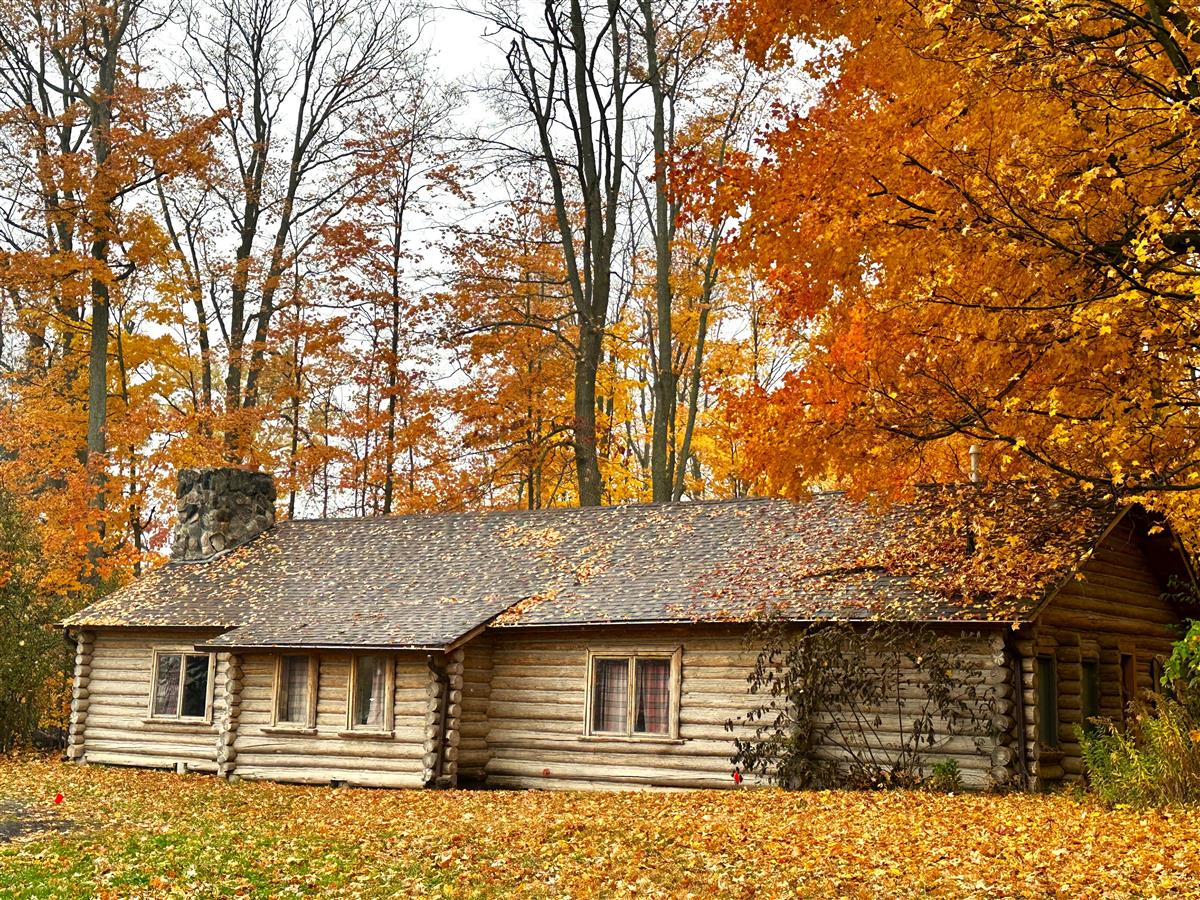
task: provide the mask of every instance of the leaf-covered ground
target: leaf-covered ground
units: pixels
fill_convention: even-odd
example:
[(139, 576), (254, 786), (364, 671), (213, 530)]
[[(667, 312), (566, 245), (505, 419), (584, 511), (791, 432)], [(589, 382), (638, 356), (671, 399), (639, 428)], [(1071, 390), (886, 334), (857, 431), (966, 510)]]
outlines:
[(211, 777), (74, 766), (39, 759), (0, 762), (0, 799), (42, 818), (60, 816), (73, 822), (71, 830), (25, 835), (0, 846), (0, 896), (7, 897), (465, 897), (777, 897), (790, 896), (1087, 897), (1200, 896), (1200, 811), (1110, 811), (1066, 797), (755, 791), (682, 793), (398, 792), (296, 787), (259, 783), (233, 784)]

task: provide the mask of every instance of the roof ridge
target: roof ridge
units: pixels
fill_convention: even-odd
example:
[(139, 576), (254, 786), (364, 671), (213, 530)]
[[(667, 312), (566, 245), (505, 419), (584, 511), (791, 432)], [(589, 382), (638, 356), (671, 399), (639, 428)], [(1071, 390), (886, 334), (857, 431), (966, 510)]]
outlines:
[[(372, 522), (437, 517), (519, 517), (545, 515), (567, 512), (595, 512), (653, 508), (684, 509), (701, 506), (742, 505), (754, 505), (766, 502), (779, 502), (793, 504), (799, 502), (784, 497), (751, 496), (736, 498), (709, 498), (698, 500), (676, 501), (653, 501), (611, 504), (599, 506), (561, 506), (536, 509), (500, 509), (490, 508), (470, 510), (436, 510), (365, 516), (328, 516), (278, 520), (276, 527), (297, 524)], [(845, 493), (840, 491), (813, 491), (814, 496), (825, 496)]]

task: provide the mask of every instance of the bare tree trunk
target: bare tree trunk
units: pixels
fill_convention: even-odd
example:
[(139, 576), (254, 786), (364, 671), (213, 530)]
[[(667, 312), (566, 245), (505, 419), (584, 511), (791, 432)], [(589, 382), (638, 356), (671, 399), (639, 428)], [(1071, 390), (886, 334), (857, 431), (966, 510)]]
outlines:
[(669, 458), (673, 451), (670, 426), (676, 400), (672, 311), (673, 299), (670, 279), (672, 263), (673, 229), (669, 207), (667, 176), (667, 106), (670, 101), (659, 59), (658, 26), (650, 0), (640, 0), (643, 36), (647, 55), (647, 82), (650, 86), (653, 106), (654, 212), (656, 339), (651, 454), (652, 499), (657, 502), (673, 500)]
[(703, 356), (709, 317), (709, 306), (704, 306), (700, 312), (691, 380), (688, 386), (688, 398), (687, 415), (684, 433), (675, 468), (675, 479), (671, 499), (676, 502), (682, 499), (686, 484), (687, 465), (691, 454), (691, 448), (698, 411), (698, 406), (702, 376)]
[[(573, 447), (580, 506), (600, 505), (604, 496), (598, 449), (597, 381), (608, 324), (612, 262), (623, 176), (628, 52), (619, 27), (619, 0), (605, 0), (604, 6), (584, 6), (581, 0), (570, 0), (562, 6), (547, 2), (544, 18), (549, 38), (532, 36), (501, 9), (493, 8), (492, 21), (515, 34), (508, 56), (509, 71), (535, 124), (543, 161), (551, 182), (554, 210), (578, 331), (574, 377)], [(576, 178), (583, 209), (582, 235), (577, 236), (574, 211), (577, 206), (566, 185), (567, 174)], [(573, 158), (564, 162), (554, 140), (561, 128), (571, 133)], [(593, 35), (589, 35), (589, 14), (602, 10)]]
[[(211, 87), (210, 107), (235, 111), (224, 117), (226, 154), (233, 164), (232, 178), (215, 188), (224, 207), (235, 212), (233, 270), (229, 280), (228, 327), (221, 323), (228, 353), (224, 392), (227, 412), (234, 415), (224, 437), (226, 457), (235, 463), (246, 459), (257, 429), (247, 413), (259, 407), (261, 379), (273, 331), (280, 276), (349, 201), (356, 175), (337, 149), (348, 134), (355, 112), (387, 96), (415, 41), (392, 8), (362, 0), (218, 0), (214, 22), (195, 16), (189, 21), (187, 38), (195, 76)], [(287, 156), (279, 161), (276, 153), (285, 113), (292, 115)], [(266, 256), (265, 271), (253, 273), (253, 261)], [(269, 228), (271, 233), (265, 253), (257, 244)], [(275, 170), (280, 172), (281, 185), (268, 184)]]
[(393, 512), (395, 486), (397, 415), (397, 392), (399, 388), (399, 367), (401, 312), (401, 290), (400, 277), (406, 207), (409, 187), (407, 173), (411, 172), (412, 161), (411, 154), (406, 160), (406, 175), (401, 181), (400, 198), (393, 198), (394, 215), (391, 229), (390, 266), (390, 347), (387, 370), (388, 383), (387, 420), (385, 444), (385, 475), (383, 509), (384, 516)]

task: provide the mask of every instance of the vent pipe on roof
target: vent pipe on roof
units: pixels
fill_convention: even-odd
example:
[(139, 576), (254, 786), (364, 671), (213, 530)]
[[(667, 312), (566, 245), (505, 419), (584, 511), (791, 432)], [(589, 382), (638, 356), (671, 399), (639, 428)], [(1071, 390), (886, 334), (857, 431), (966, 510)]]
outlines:
[(981, 451), (979, 445), (971, 444), (968, 451), (971, 483), (979, 483), (980, 479), (980, 459)]
[(248, 542), (274, 525), (276, 492), (271, 474), (232, 468), (180, 469), (177, 486), (178, 522), (173, 538), (172, 561), (201, 561), (209, 559)]

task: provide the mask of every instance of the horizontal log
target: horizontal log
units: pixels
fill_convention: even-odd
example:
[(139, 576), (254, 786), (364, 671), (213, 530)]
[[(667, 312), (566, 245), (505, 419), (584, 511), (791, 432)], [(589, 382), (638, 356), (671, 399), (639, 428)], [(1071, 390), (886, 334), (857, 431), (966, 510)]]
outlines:
[(96, 646), (144, 646), (149, 643), (158, 646), (189, 646), (206, 641), (219, 635), (224, 628), (167, 630), (157, 629), (140, 629), (121, 627), (106, 629), (102, 627), (88, 630), (95, 635)]
[(492, 754), (489, 772), (504, 769), (511, 764), (528, 764), (553, 769), (568, 765), (597, 770), (634, 771), (641, 767), (647, 769), (698, 772), (722, 772), (732, 770), (732, 748), (721, 754), (662, 754), (658, 755), (622, 753), (604, 749), (609, 745), (597, 744), (583, 750), (558, 747), (533, 747), (512, 752), (503, 749)]
[(1044, 614), (1047, 623), (1091, 633), (1104, 631), (1137, 636), (1168, 638), (1173, 634), (1167, 626), (1098, 614), (1091, 614), (1056, 609), (1049, 607)]
[[(133, 754), (117, 750), (97, 749), (85, 747), (84, 758), (87, 763), (95, 764), (152, 768), (175, 769), (180, 759), (176, 757), (157, 756), (148, 754)], [(190, 760), (184, 760), (192, 771), (215, 773), (218, 768), (215, 760)]]
[[(634, 767), (619, 765), (608, 772), (591, 763), (551, 762), (539, 760), (530, 762), (507, 759), (493, 759), (487, 766), (488, 779), (518, 776), (540, 778), (547, 783), (557, 778), (636, 785), (669, 785), (681, 787), (701, 786), (704, 781), (710, 785), (717, 780), (731, 779), (728, 773), (716, 771), (702, 772), (691, 769)], [(543, 774), (547, 768), (551, 771), (549, 776)]]
[[(486, 783), (489, 788), (503, 790), (607, 791), (628, 791), (631, 787), (666, 792), (701, 790), (734, 789), (738, 787), (729, 775), (704, 777), (698, 776), (679, 783), (670, 783), (666, 780), (656, 781), (652, 783), (625, 781), (614, 778), (605, 780), (584, 778), (544, 777), (539, 772), (531, 775), (505, 775), (490, 773), (486, 774)], [(750, 779), (746, 779), (742, 786), (751, 787)]]
[(198, 746), (214, 746), (217, 734), (215, 726), (202, 725), (178, 727), (167, 725), (132, 723), (117, 721), (89, 709), (87, 718), (88, 726), (87, 739), (97, 738), (143, 742), (167, 741), (171, 742), (192, 743)]
[(528, 727), (528, 723), (518, 723), (512, 728), (494, 728), (488, 733), (487, 746), (494, 749), (504, 748), (519, 752), (524, 748), (586, 750), (598, 747), (615, 753), (630, 754), (729, 755), (732, 751), (735, 734), (727, 734), (723, 730), (690, 737), (683, 736), (678, 743), (619, 738), (596, 740), (583, 739), (582, 726), (573, 732), (553, 734)]
[(1098, 614), (1110, 617), (1115, 620), (1120, 619), (1168, 625), (1176, 623), (1179, 618), (1178, 614), (1164, 606), (1134, 603), (1127, 600), (1101, 596), (1089, 596), (1073, 593), (1066, 595), (1061, 595), (1047, 611), (1047, 622), (1052, 623), (1056, 620), (1056, 611), (1089, 614)]
[(262, 769), (282, 769), (310, 768), (334, 769), (388, 773), (410, 773), (415, 775), (420, 769), (424, 749), (407, 745), (408, 752), (403, 755), (385, 756), (357, 756), (345, 754), (316, 754), (307, 752), (294, 754), (264, 754), (257, 748), (247, 748), (236, 746), (240, 764)]
[(149, 668), (139, 672), (109, 671), (94, 668), (88, 680), (88, 689), (113, 693), (132, 693), (140, 691), (148, 693), (151, 681), (151, 673)]
[[(987, 757), (995, 746), (994, 741), (981, 737), (953, 735), (935, 736), (933, 745), (923, 742), (914, 748), (921, 753), (937, 753), (955, 755)], [(842, 735), (829, 734), (829, 740), (843, 742), (852, 746), (882, 751), (898, 751), (906, 742), (907, 735), (896, 732), (875, 731), (863, 734), (856, 732), (849, 732)]]
[[(936, 764), (953, 759), (961, 772), (988, 773), (994, 766), (988, 756), (958, 754), (931, 751), (919, 753), (919, 767), (928, 774)], [(813, 756), (823, 762), (844, 764), (848, 766), (863, 760), (871, 762), (873, 756), (866, 754), (854, 755), (839, 748), (821, 747), (814, 751)], [(878, 753), (874, 755), (874, 763), (884, 768), (893, 765), (896, 758), (894, 754)]]
[(238, 733), (238, 745), (243, 748), (247, 746), (278, 747), (283, 752), (292, 752), (294, 748), (302, 747), (313, 752), (341, 752), (334, 749), (324, 751), (320, 748), (348, 748), (344, 751), (354, 756), (363, 753), (388, 752), (385, 747), (421, 743), (425, 740), (424, 727), (409, 726), (405, 727), (399, 726), (394, 729), (391, 736), (351, 737), (339, 736), (347, 729), (344, 721), (334, 727), (322, 729), (319, 725), (316, 734), (308, 733), (285, 734), (273, 733), (264, 734), (261, 726), (251, 726), (240, 722)]
[(132, 759), (138, 757), (192, 761), (215, 760), (217, 748), (214, 743), (206, 747), (165, 742), (133, 742), (122, 740), (113, 740), (97, 737), (89, 733), (85, 735), (85, 745), (89, 751), (122, 754)]
[(283, 770), (253, 766), (239, 765), (235, 771), (239, 777), (249, 780), (270, 780), (290, 783), (326, 785), (333, 781), (341, 782), (353, 787), (406, 788), (419, 788), (424, 786), (424, 778), (419, 774), (397, 773), (383, 774), (341, 769), (291, 769)]

